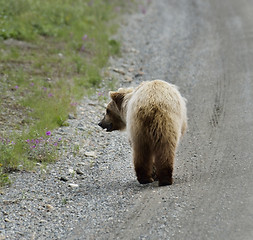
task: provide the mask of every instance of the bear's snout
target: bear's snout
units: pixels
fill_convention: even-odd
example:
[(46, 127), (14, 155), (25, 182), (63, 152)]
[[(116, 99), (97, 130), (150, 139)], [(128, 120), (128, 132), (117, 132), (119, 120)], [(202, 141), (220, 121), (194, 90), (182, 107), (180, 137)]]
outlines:
[(98, 125), (99, 126), (104, 129), (105, 129), (105, 125), (103, 124), (103, 120), (99, 122)]
[(107, 132), (111, 132), (112, 130), (112, 123), (105, 123), (103, 120), (99, 122), (98, 125), (99, 126), (104, 129), (106, 129)]
[(98, 127), (99, 126), (102, 128), (104, 128), (101, 121), (98, 123)]

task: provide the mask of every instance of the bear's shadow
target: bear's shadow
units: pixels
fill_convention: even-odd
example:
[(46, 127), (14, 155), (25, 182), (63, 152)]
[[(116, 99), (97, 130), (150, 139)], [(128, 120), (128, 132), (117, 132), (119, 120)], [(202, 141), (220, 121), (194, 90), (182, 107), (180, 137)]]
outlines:
[[(121, 180), (113, 179), (115, 180), (112, 180), (102, 184), (102, 186), (100, 185), (102, 188), (107, 189), (107, 192), (111, 192), (120, 191), (124, 190), (131, 189), (134, 191), (144, 191), (149, 189), (152, 190), (159, 187), (158, 185), (158, 181), (155, 181), (151, 183), (145, 184), (141, 184), (136, 180), (138, 179), (132, 179), (124, 182)], [(163, 187), (163, 188), (170, 187), (175, 187), (186, 183), (189, 182), (189, 179), (183, 177), (185, 176), (175, 176), (174, 181), (172, 185), (164, 186)]]
[(158, 187), (158, 182), (155, 182), (147, 184), (140, 184), (136, 179), (132, 179), (134, 180), (131, 180), (123, 182), (119, 180), (112, 180), (105, 183), (100, 187), (104, 187), (102, 188), (107, 189), (107, 192), (115, 192), (129, 189), (136, 191), (140, 191), (148, 189), (152, 189), (156, 187)]

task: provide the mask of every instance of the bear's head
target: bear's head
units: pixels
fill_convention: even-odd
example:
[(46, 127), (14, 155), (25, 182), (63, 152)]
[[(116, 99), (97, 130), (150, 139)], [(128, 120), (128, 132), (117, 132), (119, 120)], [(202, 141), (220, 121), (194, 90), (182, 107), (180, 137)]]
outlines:
[(116, 130), (124, 130), (126, 126), (126, 122), (125, 118), (126, 112), (126, 106), (131, 94), (133, 90), (132, 88), (126, 88), (128, 89), (120, 88), (118, 91), (114, 92), (109, 92), (109, 95), (111, 99), (110, 103), (108, 104), (106, 109), (106, 113), (104, 117), (99, 123), (98, 125), (109, 132)]

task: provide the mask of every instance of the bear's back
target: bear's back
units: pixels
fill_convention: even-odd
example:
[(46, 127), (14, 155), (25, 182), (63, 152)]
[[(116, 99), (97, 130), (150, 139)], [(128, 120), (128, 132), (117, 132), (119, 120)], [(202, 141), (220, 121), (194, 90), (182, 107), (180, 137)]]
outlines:
[(152, 139), (156, 142), (165, 139), (165, 141), (173, 136), (180, 136), (181, 129), (184, 122), (186, 118), (186, 106), (184, 98), (182, 98), (176, 86), (173, 85), (161, 80), (155, 80), (148, 82), (144, 82), (137, 87), (133, 92), (132, 96), (128, 104), (127, 113), (127, 128), (130, 135), (140, 135), (145, 136), (146, 139)]
[(136, 114), (139, 108), (147, 108), (147, 112), (151, 111), (154, 108), (162, 112), (173, 112), (175, 113), (180, 112), (181, 105), (184, 105), (184, 101), (179, 92), (176, 86), (161, 80), (156, 80), (152, 81), (146, 81), (141, 84), (135, 89), (129, 102), (129, 110), (136, 112), (133, 114)]

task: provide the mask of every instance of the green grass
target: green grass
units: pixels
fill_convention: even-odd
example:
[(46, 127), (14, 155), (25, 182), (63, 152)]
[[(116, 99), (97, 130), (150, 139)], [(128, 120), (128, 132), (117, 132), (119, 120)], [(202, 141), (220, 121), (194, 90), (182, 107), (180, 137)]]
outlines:
[(45, 152), (51, 153), (43, 155), (43, 143), (37, 153), (27, 145), (26, 139), (38, 139), (45, 136), (45, 132), (66, 124), (67, 114), (72, 111), (77, 101), (92, 90), (99, 86), (101, 79), (100, 71), (106, 65), (109, 56), (120, 54), (120, 44), (112, 37), (118, 28), (113, 20), (117, 15), (116, 8), (122, 5), (121, 1), (111, 0), (54, 0), (0, 0), (0, 90), (1, 94), (0, 99), (0, 186), (9, 182), (7, 173), (13, 171), (27, 169), (36, 161), (51, 161), (57, 158), (53, 153), (55, 149), (45, 148)]

